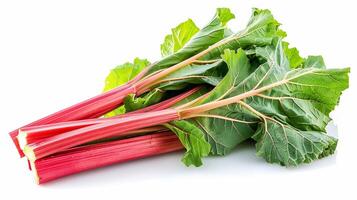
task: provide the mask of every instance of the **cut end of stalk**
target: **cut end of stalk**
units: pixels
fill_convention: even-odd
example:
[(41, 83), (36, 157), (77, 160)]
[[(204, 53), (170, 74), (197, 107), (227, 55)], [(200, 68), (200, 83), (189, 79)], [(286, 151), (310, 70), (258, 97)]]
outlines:
[(22, 150), (19, 145), (19, 142), (17, 138), (18, 132), (18, 130), (15, 130), (9, 133), (9, 134), (13, 142), (14, 143), (17, 150), (21, 158), (24, 157), (24, 154)]
[(34, 162), (35, 161), (30, 161), (30, 165), (32, 170), (35, 181), (35, 183), (39, 185), (40, 183), (40, 179), (37, 172), (36, 166)]
[(34, 162), (36, 160), (36, 156), (32, 148), (27, 145), (25, 145), (25, 148), (24, 146), (23, 151), (25, 155), (28, 159), (30, 162)]
[(23, 150), (24, 150), (24, 149), (27, 144), (27, 132), (25, 132), (20, 129), (19, 131), (19, 135), (18, 133), (17, 139), (19, 143), (20, 148)]

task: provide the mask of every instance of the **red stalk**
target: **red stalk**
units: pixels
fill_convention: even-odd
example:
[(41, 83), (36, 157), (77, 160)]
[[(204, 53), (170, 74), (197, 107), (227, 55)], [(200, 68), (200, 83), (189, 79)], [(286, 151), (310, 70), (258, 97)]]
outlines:
[(171, 121), (180, 119), (178, 112), (174, 109), (165, 109), (167, 110), (156, 111), (145, 113), (138, 115), (131, 116), (123, 118), (113, 119), (112, 121), (108, 122), (85, 127), (50, 137), (37, 142), (28, 145), (24, 148), (24, 152), (27, 157), (32, 161), (36, 160), (72, 147), (96, 140), (109, 137), (115, 135), (125, 134), (126, 132), (162, 124)]
[(31, 162), (37, 183), (41, 184), (61, 177), (80, 172), (117, 163), (161, 154), (180, 150), (183, 148), (177, 137), (171, 133), (166, 132), (164, 133), (160, 133), (149, 135), (141, 136), (133, 138), (99, 144), (84, 146), (73, 148), (57, 154)]
[(27, 127), (20, 129), (18, 137), (19, 145), (22, 150), (25, 145), (36, 142), (36, 141), (66, 132), (81, 128), (92, 125), (102, 123), (109, 122), (116, 118), (120, 118), (125, 117), (137, 115), (144, 112), (162, 110), (170, 107), (198, 91), (201, 87), (195, 87), (195, 88), (176, 96), (166, 100), (154, 105), (138, 110), (111, 118), (105, 118), (82, 120), (78, 121), (64, 122), (52, 124), (37, 126)]
[[(162, 131), (167, 130), (165, 127), (161, 126), (151, 126), (153, 127), (149, 127), (135, 130), (124, 132), (126, 133), (114, 133), (110, 136), (101, 139), (99, 139), (104, 141), (109, 139), (126, 137), (130, 136), (134, 136), (140, 134), (149, 133), (155, 131)], [(23, 138), (19, 139), (20, 145), (20, 146), (23, 150), (26, 145), (38, 142), (50, 137), (61, 134), (62, 132), (57, 133), (53, 132), (49, 131), (51, 132), (41, 132), (47, 134), (46, 137), (43, 135), (29, 134), (24, 140)], [(71, 126), (72, 128), (75, 126)], [(71, 130), (76, 130), (74, 129), (73, 129)], [(94, 141), (95, 142), (98, 140)]]
[[(54, 113), (21, 127), (22, 128), (33, 126), (43, 125), (52, 123), (68, 121), (85, 119), (92, 118), (96, 118), (101, 116), (106, 113), (115, 108), (122, 103), (123, 98), (116, 96), (112, 96), (112, 95), (126, 91), (124, 97), (133, 90), (132, 85), (144, 77), (149, 69), (153, 66), (151, 65), (142, 70), (134, 79), (127, 82), (127, 83), (116, 88), (86, 100)], [(83, 110), (93, 110), (93, 104), (97, 105), (99, 100), (112, 97), (116, 99), (115, 105), (111, 104), (110, 103), (111, 107), (107, 106), (103, 106), (103, 109), (95, 110), (94, 114), (91, 115), (86, 112), (83, 112)], [(19, 142), (17, 139), (18, 133), (19, 128), (9, 133), (21, 157), (23, 157), (24, 153), (20, 147)], [(76, 115), (68, 114), (70, 113), (76, 113)], [(131, 90), (128, 91), (129, 87)]]
[[(121, 104), (125, 96), (131, 92), (133, 92), (133, 88), (132, 88), (127, 84), (122, 86), (102, 94), (89, 99), (67, 108), (35, 121), (20, 128), (42, 125), (59, 122), (84, 119), (91, 117), (94, 118), (101, 116)], [(17, 138), (18, 133), (18, 129), (17, 129), (9, 133), (21, 157), (24, 155), (19, 145)]]
[(241, 100), (251, 96), (253, 96), (271, 88), (277, 85), (284, 84), (284, 82), (275, 83), (228, 98), (219, 100), (200, 105), (189, 107), (193, 105), (188, 105), (188, 109), (186, 106), (175, 109), (167, 109), (159, 111), (149, 112), (144, 113), (138, 116), (127, 117), (100, 124), (93, 125), (61, 134), (51, 137), (45, 139), (36, 143), (30, 144), (25, 147), (24, 151), (27, 157), (32, 161), (52, 154), (77, 145), (107, 137), (115, 133), (119, 133), (166, 123), (175, 120), (186, 119), (199, 116), (207, 111), (234, 103), (241, 102)]

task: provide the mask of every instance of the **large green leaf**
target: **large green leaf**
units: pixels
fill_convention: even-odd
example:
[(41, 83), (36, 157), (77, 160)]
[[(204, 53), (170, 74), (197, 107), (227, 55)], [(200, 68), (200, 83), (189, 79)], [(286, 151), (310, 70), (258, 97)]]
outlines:
[[(110, 71), (109, 75), (106, 77), (105, 84), (103, 91), (105, 92), (115, 88), (126, 83), (130, 80), (134, 78), (137, 74), (147, 66), (151, 63), (149, 61), (145, 59), (135, 58), (133, 62), (133, 63), (128, 62), (121, 65), (119, 65)], [(106, 114), (105, 117), (110, 117), (125, 113), (125, 109), (122, 105), (114, 110)]]
[[(248, 130), (250, 127), (253, 133), (256, 125), (258, 127), (253, 137), (257, 142), (257, 154), (263, 157), (268, 161), (288, 166), (310, 161), (331, 154), (336, 146), (336, 139), (328, 136), (324, 133), (326, 125), (330, 119), (328, 115), (337, 104), (342, 91), (348, 87), (348, 77), (349, 69), (325, 69), (310, 67), (291, 70), (290, 62), (285, 53), (281, 40), (279, 40), (276, 45), (257, 48), (255, 53), (264, 59), (266, 63), (262, 64), (252, 73), (241, 73), (243, 69), (251, 68), (243, 51), (241, 49), (235, 54), (228, 50), (223, 57), (228, 66), (229, 70), (226, 76), (218, 86), (211, 91), (209, 96), (201, 101), (202, 105), (224, 99), (229, 99), (235, 103), (211, 110), (194, 119), (196, 122), (212, 120), (221, 120), (220, 124), (212, 121), (201, 126), (197, 125), (203, 130), (210, 126), (211, 130), (205, 131), (206, 135), (210, 134), (207, 139), (211, 144), (213, 153), (224, 154), (236, 145), (234, 141), (244, 137), (234, 138), (233, 133), (240, 133), (239, 129), (245, 126)], [(235, 127), (220, 138), (232, 140), (224, 141), (217, 139), (228, 127)], [(235, 81), (240, 79), (239, 74), (245, 74), (242, 81)], [(213, 130), (219, 126), (219, 130)], [(234, 57), (228, 55), (235, 55)]]
[[(315, 106), (315, 102), (310, 99), (298, 98), (292, 96), (291, 89), (296, 88), (295, 84), (290, 86), (282, 85), (283, 86), (271, 88), (270, 90), (255, 96), (246, 98), (245, 101), (255, 108), (267, 114), (272, 115), (275, 117), (288, 122), (304, 130), (317, 130), (324, 131), (326, 125), (330, 119)], [(256, 72), (246, 79), (246, 81), (239, 85), (231, 95), (234, 95), (244, 93), (260, 86), (268, 85), (280, 81), (290, 70), (289, 61), (285, 56), (283, 48), (282, 49), (280, 44), (276, 49), (269, 46), (256, 49), (257, 54), (267, 59), (267, 63), (261, 65)], [(320, 101), (317, 98), (316, 101)]]
[[(289, 166), (298, 164), (303, 162), (307, 162), (327, 154), (325, 149), (332, 153), (336, 143), (334, 139), (325, 136), (324, 130), (329, 119), (328, 115), (334, 108), (338, 101), (342, 91), (348, 87), (348, 77), (349, 69), (336, 69), (302, 68), (290, 70), (289, 60), (285, 56), (281, 41), (274, 47), (265, 47), (259, 49), (255, 52), (268, 60), (258, 68), (243, 81), (231, 90), (218, 91), (226, 94), (223, 98), (234, 98), (237, 102), (239, 106), (232, 104), (227, 106), (245, 116), (248, 111), (257, 118), (254, 119), (261, 121), (258, 129), (253, 138), (257, 140), (257, 150), (258, 154), (270, 162), (274, 162)], [(309, 142), (314, 149), (312, 150), (306, 146)]]
[[(193, 123), (204, 132), (207, 140), (211, 145), (211, 153), (214, 155), (224, 155), (230, 152), (238, 144), (252, 136), (254, 132), (254, 127), (257, 121), (257, 120), (251, 117), (249, 113), (244, 113), (244, 111), (236, 107), (226, 106), (209, 111), (203, 116), (192, 119)], [(208, 97), (203, 101), (199, 103), (202, 104), (224, 98), (226, 94), (243, 80), (252, 72), (254, 71), (254, 67), (250, 65), (249, 60), (244, 51), (240, 49), (236, 52), (232, 50), (227, 49), (221, 57), (228, 66), (229, 70), (224, 78), (210, 93)]]
[(187, 166), (193, 165), (196, 166), (201, 166), (202, 164), (202, 157), (208, 156), (208, 155), (210, 151), (210, 144), (205, 141), (204, 135), (201, 130), (189, 122), (184, 120), (179, 120), (181, 121), (173, 121), (167, 124), (165, 124), (165, 126), (175, 133), (179, 138), (184, 147), (185, 147), (186, 151), (182, 159), (183, 163)]
[(191, 38), (191, 37), (199, 31), (199, 29), (191, 19), (188, 19), (188, 20), (180, 24), (171, 30), (171, 34), (165, 36), (164, 42), (161, 45), (161, 53), (163, 57), (171, 55), (181, 49)]
[(189, 41), (185, 43), (183, 47), (176, 52), (165, 57), (154, 65), (148, 72), (151, 73), (161, 69), (164, 69), (185, 60), (190, 57), (206, 49), (210, 46), (221, 40), (226, 36), (225, 34), (227, 31), (226, 25), (228, 21), (234, 18), (234, 16), (228, 8), (218, 8), (215, 15), (211, 21), (207, 25), (201, 29), (195, 34), (193, 35)]
[[(258, 48), (256, 53), (261, 55), (265, 54), (267, 61), (267, 63), (263, 65), (250, 78), (249, 76), (244, 84), (245, 91), (257, 86), (253, 84), (258, 82), (260, 86), (271, 84), (279, 81), (284, 84), (279, 85), (271, 89), (267, 93), (276, 97), (280, 95), (285, 96), (292, 96), (310, 103), (323, 114), (328, 115), (334, 108), (338, 101), (342, 91), (348, 88), (348, 78), (349, 68), (341, 69), (325, 69), (305, 66), (307, 67), (303, 69), (289, 70), (289, 63), (282, 49), (281, 43), (278, 43), (275, 48), (271, 47)], [(289, 98), (285, 98), (285, 100), (289, 100)]]
[[(191, 56), (207, 48), (215, 43), (225, 43), (219, 47), (214, 49), (203, 58), (204, 60), (211, 59), (218, 59), (225, 48), (230, 48), (235, 50), (241, 47), (249, 48), (252, 47), (270, 44), (273, 40), (275, 38), (282, 34), (282, 31), (278, 29), (279, 23), (276, 21), (268, 10), (253, 9), (253, 14), (246, 28), (238, 33), (233, 35), (224, 25), (235, 16), (226, 8), (220, 8), (211, 22), (205, 27), (199, 31), (179, 50), (177, 52), (166, 57), (157, 63), (151, 68), (151, 72), (168, 67), (186, 59)], [(211, 69), (215, 65), (210, 64), (206, 65), (202, 65), (192, 64), (181, 69), (165, 78), (170, 81), (161, 80), (165, 82), (159, 86), (161, 89), (172, 90), (182, 89), (191, 83), (208, 83), (213, 85), (217, 85), (225, 74), (221, 72), (227, 72), (221, 67), (215, 67), (215, 69)], [(229, 39), (229, 42), (224, 40)], [(210, 69), (209, 71), (204, 69)], [(196, 73), (200, 71), (202, 73)]]
[(333, 153), (336, 147), (337, 139), (334, 138), (320, 132), (312, 131), (302, 131), (291, 126), (271, 119), (266, 119), (266, 121), (261, 123), (257, 131), (253, 137), (257, 142), (256, 146), (257, 150), (257, 155), (264, 158), (271, 163), (278, 163), (285, 166), (295, 166), (303, 162), (308, 163), (319, 158), (327, 156)]

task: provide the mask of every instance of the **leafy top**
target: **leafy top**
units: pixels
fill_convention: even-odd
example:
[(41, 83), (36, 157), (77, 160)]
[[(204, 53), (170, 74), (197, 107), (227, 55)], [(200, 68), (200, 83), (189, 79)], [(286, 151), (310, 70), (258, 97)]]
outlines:
[(191, 19), (189, 19), (186, 21), (181, 23), (177, 26), (176, 27), (171, 29), (171, 34), (165, 36), (164, 42), (161, 45), (161, 53), (163, 57), (171, 55), (181, 49), (191, 38), (191, 37), (199, 31), (199, 29)]
[[(326, 69), (322, 56), (309, 56), (305, 58), (301, 57), (297, 48), (290, 48), (288, 43), (281, 40), (287, 34), (279, 28), (280, 23), (275, 19), (269, 10), (259, 9), (253, 9), (253, 13), (245, 29), (237, 33), (232, 33), (226, 26), (227, 22), (235, 17), (228, 8), (219, 8), (211, 21), (206, 26), (199, 30), (192, 20), (188, 20), (173, 28), (171, 34), (165, 37), (165, 41), (161, 46), (161, 51), (164, 58), (151, 67), (149, 73), (164, 69), (181, 62), (209, 48), (209, 52), (197, 60), (164, 77), (158, 81), (155, 89), (141, 97), (129, 96), (125, 102), (130, 111), (144, 107), (160, 100), (162, 96), (162, 90), (179, 90), (190, 84), (208, 83), (216, 87), (207, 94), (195, 97), (200, 101), (195, 101), (187, 111), (191, 111), (189, 119), (172, 122), (164, 125), (176, 133), (187, 151), (182, 161), (187, 165), (201, 166), (201, 158), (209, 154), (220, 155), (225, 155), (241, 142), (249, 138), (256, 140), (257, 155), (261, 156), (269, 162), (289, 166), (293, 166), (333, 154), (338, 140), (325, 134), (325, 128), (330, 119), (329, 115), (338, 103), (342, 91), (348, 88), (348, 78), (349, 68), (341, 69)], [(127, 63), (114, 69), (108, 77), (105, 91), (113, 88), (129, 80), (149, 63), (145, 60), (137, 59), (133, 64)], [(194, 113), (193, 109), (203, 111)], [(210, 48), (213, 44), (216, 48)]]
[(151, 63), (146, 59), (135, 58), (133, 62), (134, 63), (127, 62), (121, 65), (116, 66), (115, 68), (111, 70), (108, 76), (106, 77), (105, 84), (103, 91), (108, 91), (126, 83), (130, 80), (134, 78), (137, 74), (147, 66)]
[[(266, 59), (266, 63), (262, 64), (253, 72), (237, 83), (243, 69), (250, 66), (244, 60), (244, 51), (240, 50), (235, 54), (227, 50), (222, 57), (229, 57), (235, 55), (236, 63), (228, 59), (224, 59), (230, 67), (226, 77), (222, 81), (201, 104), (206, 105), (212, 105), (216, 102), (228, 102), (215, 109), (209, 110), (205, 117), (219, 118), (228, 121), (246, 124), (257, 122), (257, 128), (252, 138), (257, 141), (257, 154), (268, 161), (289, 166), (311, 161), (320, 157), (333, 153), (337, 140), (324, 134), (325, 128), (329, 120), (329, 114), (337, 104), (342, 91), (348, 87), (348, 77), (349, 69), (325, 69), (310, 67), (291, 70), (290, 64), (287, 58), (281, 40), (274, 46), (268, 46), (255, 49), (256, 53)], [(222, 108), (228, 111), (234, 115), (222, 112)], [(228, 84), (224, 87), (219, 87), (224, 84)], [(232, 87), (227, 87), (229, 83)]]

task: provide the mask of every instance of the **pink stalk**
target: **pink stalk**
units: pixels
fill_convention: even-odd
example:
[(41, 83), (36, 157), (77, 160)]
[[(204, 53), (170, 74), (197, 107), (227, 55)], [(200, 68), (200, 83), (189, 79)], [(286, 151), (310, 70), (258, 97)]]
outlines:
[[(21, 148), (24, 149), (26, 145), (27, 145), (41, 141), (45, 139), (65, 132), (66, 127), (62, 129), (58, 126), (52, 126), (46, 133), (46, 129), (38, 129), (34, 130), (37, 132), (21, 132), (18, 137), (19, 137), (19, 143)], [(161, 126), (151, 126), (153, 127), (149, 127), (135, 130), (129, 131), (123, 134), (124, 133), (113, 133), (113, 135), (100, 139), (101, 140), (105, 140), (109, 139), (114, 138), (126, 137), (140, 134), (153, 132), (154, 131), (158, 131), (167, 130), (165, 127)], [(81, 128), (86, 126), (82, 126), (78, 123), (74, 123), (69, 126), (71, 129), (67, 130), (69, 131)], [(62, 130), (62, 132), (55, 132), (54, 133), (53, 128), (59, 128), (56, 130)], [(88, 120), (83, 120), (79, 122), (86, 121)], [(78, 125), (76, 129), (75, 125)], [(43, 133), (39, 135), (37, 133)]]
[[(134, 91), (132, 85), (137, 82), (144, 77), (152, 65), (150, 65), (140, 72), (136, 77), (125, 84), (96, 96), (59, 111), (40, 119), (21, 127), (22, 128), (31, 126), (35, 126), (53, 123), (66, 121), (86, 119), (91, 118), (95, 118), (99, 117), (108, 112), (112, 110), (122, 103), (124, 97), (132, 92), (135, 93), (136, 91), (134, 87)], [(17, 139), (18, 133), (19, 128), (9, 133), (21, 157), (23, 157), (24, 153), (20, 147), (19, 142)], [(113, 104), (112, 100), (109, 105), (105, 104), (97, 110), (93, 110), (94, 106), (104, 101), (97, 102), (102, 99), (106, 99), (111, 98), (115, 100)], [(84, 112), (88, 110), (92, 112)], [(74, 116), (73, 113), (77, 113)]]
[[(133, 91), (131, 87), (127, 85), (122, 86), (102, 94), (84, 101), (73, 106), (67, 108), (45, 117), (24, 126), (20, 128), (22, 128), (31, 126), (35, 126), (47, 124), (59, 122), (75, 120), (85, 119), (89, 117), (95, 118), (100, 116), (115, 108), (121, 104), (126, 95)], [(19, 145), (17, 138), (18, 133), (18, 129), (17, 129), (9, 133), (21, 157), (24, 155)]]
[(32, 144), (27, 145), (24, 150), (27, 157), (32, 161), (52, 154), (74, 146), (95, 140), (107, 137), (113, 134), (114, 132), (117, 133), (134, 130), (161, 124), (176, 120), (185, 119), (201, 116), (209, 116), (204, 114), (207, 111), (231, 104), (236, 103), (244, 104), (242, 100), (248, 97), (256, 95), (278, 85), (284, 84), (284, 81), (280, 81), (257, 89), (228, 98), (215, 101), (200, 105), (196, 105), (185, 104), (188, 105), (174, 109), (172, 108), (159, 111), (149, 112), (144, 113), (138, 116), (127, 117), (100, 124), (93, 125), (54, 136)]
[(176, 96), (166, 100), (154, 105), (138, 110), (111, 118), (107, 118), (91, 119), (76, 121), (65, 122), (36, 126), (27, 127), (20, 129), (18, 136), (19, 145), (22, 150), (25, 145), (36, 142), (36, 141), (66, 132), (81, 128), (92, 125), (102, 123), (109, 122), (117, 118), (120, 118), (137, 115), (144, 112), (162, 110), (170, 107), (198, 91), (201, 87), (195, 87), (195, 88)]
[(100, 139), (106, 138), (115, 135), (125, 134), (125, 132), (131, 131), (147, 127), (158, 125), (175, 120), (177, 120), (180, 118), (177, 111), (174, 109), (164, 109), (166, 110), (157, 111), (121, 118), (116, 119), (109, 122), (97, 124), (90, 126), (85, 127), (50, 137), (28, 145), (24, 147), (24, 152), (30, 161), (33, 161), (69, 148), (89, 142)]
[(72, 148), (57, 154), (31, 162), (32, 167), (35, 175), (36, 183), (41, 184), (68, 175), (84, 171), (117, 163), (125, 162), (131, 160), (157, 155), (180, 150), (184, 148), (183, 147), (177, 137), (171, 133), (166, 132), (164, 133), (160, 133), (142, 136), (116, 141)]

